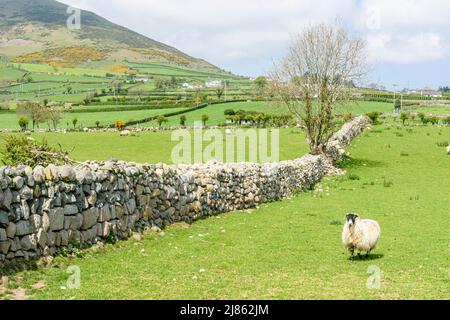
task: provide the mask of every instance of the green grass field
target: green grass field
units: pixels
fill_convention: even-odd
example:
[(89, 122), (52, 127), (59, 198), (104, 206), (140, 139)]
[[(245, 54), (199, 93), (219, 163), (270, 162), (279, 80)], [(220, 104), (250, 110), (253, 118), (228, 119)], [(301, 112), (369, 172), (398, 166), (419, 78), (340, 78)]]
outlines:
[[(120, 120), (127, 122), (131, 120), (138, 120), (163, 114), (184, 110), (186, 108), (171, 108), (169, 109), (163, 109), (145, 110), (133, 111), (111, 112), (82, 112), (64, 113), (64, 117), (60, 122), (59, 128), (73, 128), (72, 119), (78, 119), (77, 127), (96, 127), (96, 121), (99, 121), (101, 126), (111, 125)], [(15, 113), (0, 113), (0, 128), (19, 129), (18, 118)], [(48, 129), (48, 124), (40, 124), (40, 128), (44, 129)]]
[[(172, 148), (178, 144), (178, 141), (171, 141), (172, 132), (144, 132), (128, 137), (120, 137), (119, 132), (109, 133), (100, 133), (90, 134), (70, 132), (66, 134), (60, 133), (37, 133), (32, 135), (38, 142), (44, 139), (51, 145), (57, 148), (59, 143), (66, 150), (74, 150), (70, 155), (73, 159), (78, 161), (95, 160), (107, 160), (111, 158), (128, 161), (133, 161), (143, 163), (151, 163), (166, 162), (171, 163), (171, 156)], [(287, 160), (299, 157), (307, 152), (307, 145), (303, 133), (297, 129), (282, 129), (280, 132), (280, 160)], [(1, 137), (6, 135), (0, 134), (0, 147), (3, 142)], [(209, 144), (205, 143), (204, 148)]]
[[(447, 178), (450, 159), (436, 143), (450, 140), (450, 128), (422, 127), (406, 128), (389, 125), (376, 126), (358, 138), (349, 149), (352, 158), (341, 166), (348, 171), (348, 176), (325, 179), (313, 192), (304, 193), (284, 201), (263, 205), (260, 209), (225, 214), (200, 221), (189, 227), (179, 225), (168, 228), (164, 234), (146, 234), (142, 241), (132, 240), (104, 248), (83, 258), (57, 258), (53, 268), (18, 273), (14, 286), (26, 288), (33, 299), (444, 299), (450, 299), (448, 246), (450, 238), (447, 199), (450, 182)], [(382, 239), (370, 259), (351, 262), (341, 243), (340, 237), (345, 214), (351, 211), (359, 212), (364, 218), (378, 219), (382, 227)], [(81, 271), (81, 288), (77, 290), (62, 290), (69, 276), (65, 268), (71, 265), (79, 266)], [(373, 265), (382, 271), (380, 290), (369, 290), (366, 286), (369, 277), (368, 270)], [(97, 147), (84, 156), (91, 158), (103, 158), (102, 149)], [(291, 147), (283, 144), (281, 148), (289, 150), (288, 156), (297, 157)], [(44, 285), (41, 290), (30, 288), (38, 282)], [(290, 139), (304, 140), (300, 135), (292, 135)]]
[(410, 112), (422, 112), (426, 114), (441, 115), (449, 115), (450, 117), (450, 105), (446, 106), (428, 107), (423, 107), (416, 109)]
[[(232, 109), (236, 111), (240, 110), (261, 112), (269, 114), (284, 114), (288, 113), (288, 109), (284, 106), (278, 106), (270, 102), (238, 102), (234, 103), (228, 103), (211, 105), (204, 109), (201, 109), (184, 115), (187, 117), (187, 125), (192, 126), (196, 122), (201, 122), (202, 118), (202, 115), (207, 114), (209, 118), (207, 125), (218, 125), (226, 122), (226, 117), (223, 112), (228, 109)], [(374, 102), (353, 102), (339, 108), (337, 113), (351, 113), (355, 115), (359, 115), (374, 111), (386, 112), (392, 108), (390, 104)], [(170, 117), (165, 125), (166, 126), (179, 126), (180, 122), (180, 116)], [(153, 127), (157, 125), (156, 122), (152, 122), (143, 125)]]

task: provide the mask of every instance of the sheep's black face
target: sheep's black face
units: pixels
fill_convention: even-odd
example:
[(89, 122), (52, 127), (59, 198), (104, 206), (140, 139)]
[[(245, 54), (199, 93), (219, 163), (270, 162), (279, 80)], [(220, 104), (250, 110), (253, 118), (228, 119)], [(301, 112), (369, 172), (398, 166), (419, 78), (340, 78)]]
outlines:
[(346, 216), (347, 221), (350, 225), (351, 226), (355, 224), (357, 219), (360, 217), (357, 214), (351, 213)]

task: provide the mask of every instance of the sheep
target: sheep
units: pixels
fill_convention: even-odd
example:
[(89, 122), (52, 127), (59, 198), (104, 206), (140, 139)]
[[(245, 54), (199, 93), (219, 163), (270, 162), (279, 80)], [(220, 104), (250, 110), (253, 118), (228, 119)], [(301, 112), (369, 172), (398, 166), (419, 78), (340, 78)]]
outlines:
[(120, 134), (120, 136), (130, 136), (131, 132), (132, 131), (127, 130), (123, 130)]
[(349, 213), (346, 217), (346, 223), (343, 230), (342, 236), (342, 240), (345, 247), (351, 252), (351, 258), (353, 261), (355, 250), (358, 250), (358, 256), (361, 257), (361, 252), (363, 251), (367, 252), (366, 257), (369, 257), (370, 253), (376, 246), (380, 238), (381, 234), (381, 227), (376, 221), (372, 220), (361, 220), (359, 215), (355, 213)]
[(450, 146), (447, 146), (447, 155), (450, 155)]

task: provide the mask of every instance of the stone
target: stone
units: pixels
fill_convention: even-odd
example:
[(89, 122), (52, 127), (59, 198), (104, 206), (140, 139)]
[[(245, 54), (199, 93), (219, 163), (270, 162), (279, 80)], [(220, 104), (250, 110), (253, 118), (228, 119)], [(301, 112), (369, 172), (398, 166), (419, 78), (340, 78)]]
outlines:
[(3, 211), (0, 211), (0, 227), (6, 227), (10, 224), (9, 223), (8, 213)]
[(59, 177), (64, 181), (75, 181), (76, 179), (76, 173), (74, 169), (72, 167), (65, 165), (66, 166), (62, 166), (59, 170)]
[(101, 222), (105, 222), (110, 220), (111, 218), (109, 206), (105, 205), (107, 206), (105, 206), (101, 208), (100, 209), (98, 221)]
[(48, 215), (49, 217), (49, 230), (54, 231), (58, 231), (63, 229), (64, 227), (64, 217), (65, 217), (63, 208), (54, 208), (56, 209), (51, 209)]
[(36, 236), (34, 235), (26, 235), (20, 239), (21, 249), (27, 251), (32, 249), (35, 250), (37, 249), (37, 245)]
[(0, 253), (4, 254), (8, 254), (9, 251), (11, 247), (12, 243), (12, 241), (11, 240), (8, 240), (4, 241), (0, 241)]
[(48, 181), (52, 181), (58, 178), (58, 170), (56, 166), (52, 164), (49, 164), (44, 170), (45, 179)]
[(5, 229), (0, 229), (0, 241), (6, 241), (8, 239), (7, 234)]
[(45, 180), (45, 176), (44, 167), (40, 166), (36, 166), (33, 170), (33, 177), (35, 182), (39, 184), (39, 183), (43, 183)]
[(42, 226), (43, 228), (46, 232), (49, 231), (50, 225), (50, 218), (48, 213), (46, 212), (44, 212), (42, 218)]
[(77, 206), (75, 205), (67, 205), (65, 206), (64, 207), (64, 215), (68, 216), (69, 215), (74, 215), (80, 212), (79, 211), (79, 210)]
[(0, 209), (4, 209), (9, 211), (11, 209), (11, 205), (13, 198), (13, 196), (11, 190), (7, 189), (3, 191), (1, 189), (0, 192)]
[(7, 237), (12, 239), (13, 238), (15, 237), (16, 233), (16, 224), (12, 222), (11, 221), (6, 229)]
[(26, 221), (22, 220), (16, 223), (16, 235), (18, 236), (22, 236), (31, 234), (33, 232), (33, 228), (30, 221)]
[(47, 234), (43, 228), (39, 229), (36, 235), (37, 244), (38, 244), (40, 248), (44, 249), (46, 245), (47, 241)]
[(14, 186), (16, 189), (20, 189), (22, 188), (24, 184), (24, 180), (23, 177), (19, 176), (17, 176), (13, 178), (13, 182)]
[(98, 219), (99, 215), (99, 211), (98, 208), (92, 208), (83, 212), (83, 222), (81, 228), (83, 230), (87, 230), (91, 228), (95, 225), (97, 224)]
[(30, 221), (34, 231), (37, 231), (40, 227), (41, 229), (42, 223), (42, 217), (39, 215), (35, 214), (30, 216)]

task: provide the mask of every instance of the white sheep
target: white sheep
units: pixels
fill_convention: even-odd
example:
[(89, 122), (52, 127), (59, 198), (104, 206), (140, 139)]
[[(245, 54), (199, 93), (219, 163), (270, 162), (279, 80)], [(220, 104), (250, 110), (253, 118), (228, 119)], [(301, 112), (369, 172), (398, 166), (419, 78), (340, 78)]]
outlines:
[(121, 130), (120, 136), (130, 136), (131, 132), (132, 131), (127, 130), (123, 130), (122, 132)]
[(342, 240), (345, 247), (350, 251), (352, 260), (356, 249), (358, 252), (358, 256), (361, 256), (361, 252), (363, 251), (367, 252), (366, 257), (368, 257), (373, 249), (375, 248), (380, 238), (381, 234), (381, 227), (376, 221), (372, 220), (361, 220), (359, 215), (354, 213), (349, 213), (346, 217), (346, 223), (343, 230), (342, 236)]
[(447, 149), (447, 155), (450, 155), (450, 146), (448, 146)]

